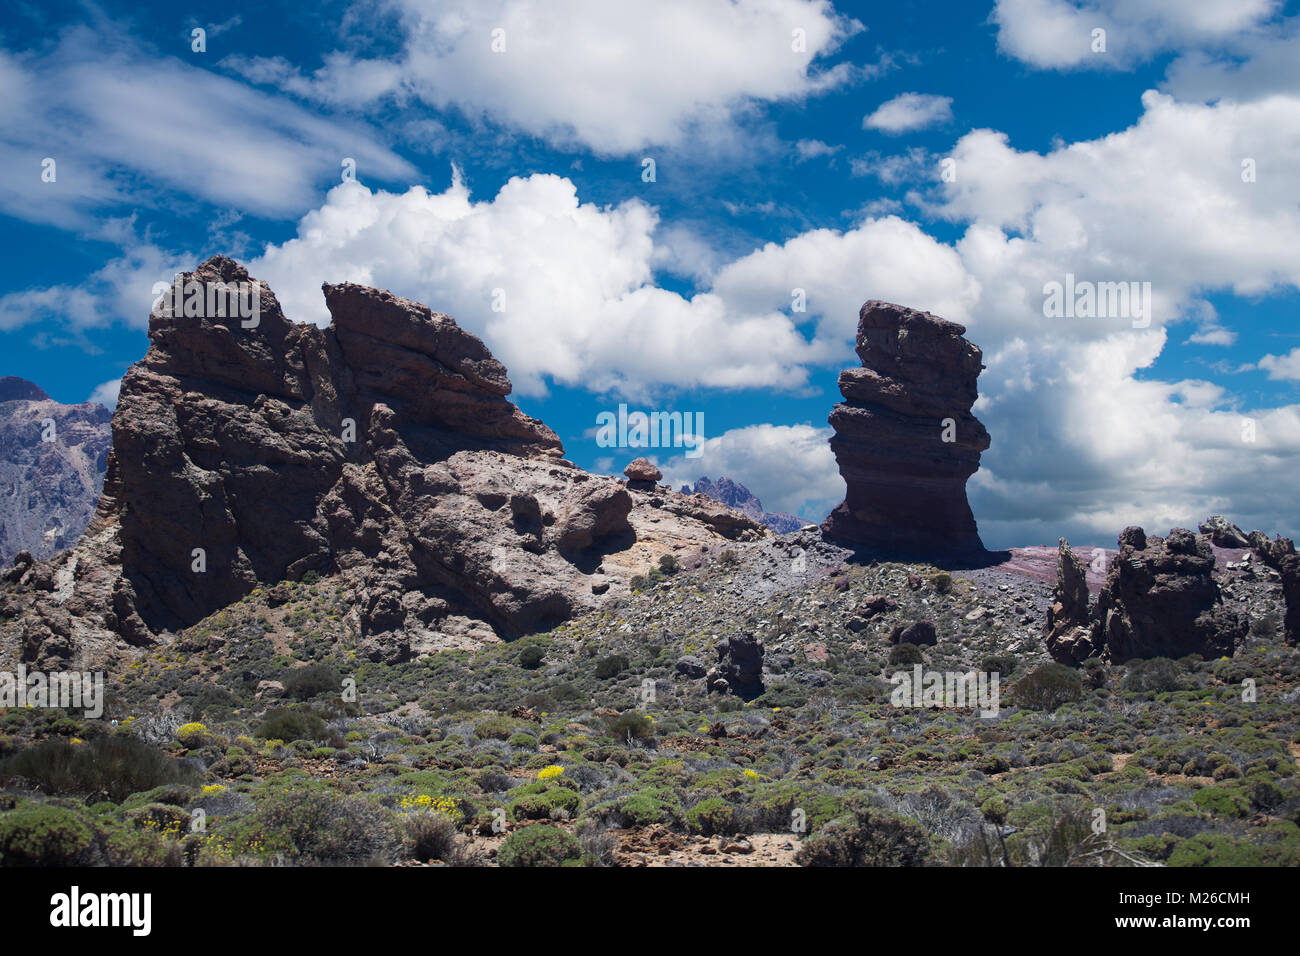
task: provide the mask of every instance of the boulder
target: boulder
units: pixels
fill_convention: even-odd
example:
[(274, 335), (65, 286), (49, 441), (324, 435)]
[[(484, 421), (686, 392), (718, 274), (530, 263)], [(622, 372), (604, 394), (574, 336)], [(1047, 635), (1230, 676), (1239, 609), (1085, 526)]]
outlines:
[(934, 645), (939, 641), (936, 629), (933, 623), (927, 620), (920, 620), (904, 625), (898, 625), (893, 628), (889, 636), (890, 644), (912, 644), (917, 646)]
[(687, 678), (696, 679), (705, 677), (707, 669), (699, 658), (693, 655), (684, 655), (675, 661), (675, 672)]
[(657, 484), (662, 478), (662, 472), (654, 464), (644, 457), (638, 457), (628, 464), (624, 471), (629, 487), (647, 491), (654, 491)]

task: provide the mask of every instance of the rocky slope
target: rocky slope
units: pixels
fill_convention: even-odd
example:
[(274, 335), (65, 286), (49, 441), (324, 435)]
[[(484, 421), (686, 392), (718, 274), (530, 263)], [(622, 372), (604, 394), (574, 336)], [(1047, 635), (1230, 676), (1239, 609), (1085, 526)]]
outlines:
[(19, 377), (0, 377), (0, 565), (9, 565), (22, 550), (41, 560), (73, 545), (92, 518), (100, 491), (111, 439), (109, 411), (97, 403), (67, 405), (54, 401), (39, 387)]
[(781, 512), (769, 512), (764, 509), (761, 501), (743, 485), (723, 476), (712, 482), (707, 476), (701, 476), (693, 486), (683, 484), (680, 489), (683, 494), (704, 494), (734, 510), (745, 514), (780, 534), (795, 532), (808, 522), (792, 514)]
[(976, 380), (982, 368), (982, 351), (964, 338), (964, 327), (924, 312), (871, 300), (861, 307), (855, 346), (863, 367), (842, 371), (838, 382), (845, 401), (835, 406), (828, 420), (835, 432), (830, 443), (847, 486), (846, 498), (822, 524), (827, 536), (883, 554), (942, 558), (984, 551), (965, 492), (966, 481), (978, 468), (980, 453), (989, 447), (990, 436), (970, 410), (977, 397)]
[[(123, 379), (102, 498), (90, 528), (78, 547), (53, 561), (9, 569), (10, 588), (0, 609), (0, 648), (9, 659), (62, 661), (109, 658), (200, 620), (263, 585), (324, 575), (343, 575), (356, 619), (360, 653), (373, 659), (403, 660), (451, 642), (487, 640), (541, 630), (614, 597), (661, 555), (715, 540), (761, 537), (763, 526), (702, 496), (684, 497), (665, 487), (634, 491), (618, 480), (589, 475), (565, 460), (557, 435), (510, 403), (507, 373), (479, 340), (428, 307), (377, 290), (347, 283), (323, 287), (333, 323), (327, 328), (291, 323), (270, 290), (258, 283), (256, 321), (179, 314), (165, 299), (150, 316), (150, 350)], [(236, 261), (217, 256), (181, 279), (201, 289), (253, 281)]]

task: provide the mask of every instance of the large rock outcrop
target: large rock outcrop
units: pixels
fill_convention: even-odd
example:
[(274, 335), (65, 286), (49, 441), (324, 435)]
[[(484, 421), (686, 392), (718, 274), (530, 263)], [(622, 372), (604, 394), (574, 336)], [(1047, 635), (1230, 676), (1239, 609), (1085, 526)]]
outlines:
[[(371, 288), (345, 283), (323, 287), (332, 322), (327, 328), (289, 322), (271, 290), (258, 283), (256, 320), (180, 314), (160, 305), (151, 316), (149, 353), (123, 377), (102, 499), (80, 545), (53, 562), (10, 571), (13, 588), (0, 608), (0, 651), (30, 660), (112, 655), (126, 644), (149, 645), (163, 632), (188, 626), (263, 585), (307, 575), (342, 575), (354, 599), (360, 651), (373, 659), (404, 660), (433, 632), (456, 629), (506, 637), (545, 628), (610, 598), (660, 554), (713, 539), (765, 533), (759, 525), (734, 512), (714, 514), (670, 490), (647, 501), (616, 479), (589, 475), (565, 460), (557, 435), (510, 403), (507, 373), (477, 338), (423, 305)], [(180, 278), (200, 289), (252, 281), (243, 266), (219, 256)]]
[(100, 493), (111, 439), (109, 411), (97, 402), (68, 405), (53, 401), (38, 385), (10, 375), (0, 379), (0, 565), (9, 565), (20, 552), (27, 552), (37, 559), (45, 559), (73, 545), (91, 520)]
[(829, 440), (847, 487), (845, 499), (822, 524), (826, 536), (886, 554), (938, 558), (982, 553), (983, 549), (965, 491), (966, 480), (978, 469), (980, 455), (990, 444), (989, 434), (970, 411), (977, 397), (976, 381), (983, 366), (981, 350), (964, 338), (964, 327), (924, 312), (873, 300), (861, 308), (855, 348), (863, 367), (844, 370), (838, 378), (844, 402), (836, 405), (828, 419), (836, 434)]
[(1129, 527), (1119, 535), (1120, 553), (1109, 565), (1106, 585), (1098, 596), (1093, 623), (1093, 648), (1105, 658), (1118, 664), (1133, 658), (1167, 657), (1178, 658), (1195, 652), (1207, 658), (1231, 655), (1249, 630), (1246, 616), (1225, 606), (1214, 578), (1215, 559), (1209, 538), (1184, 529), (1173, 529), (1166, 538), (1147, 537), (1141, 528)]

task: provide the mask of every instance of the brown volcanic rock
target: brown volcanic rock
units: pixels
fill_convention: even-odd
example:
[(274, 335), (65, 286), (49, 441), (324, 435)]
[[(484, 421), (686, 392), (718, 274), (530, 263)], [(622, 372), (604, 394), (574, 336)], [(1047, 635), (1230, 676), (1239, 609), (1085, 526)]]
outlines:
[(1247, 538), (1248, 546), (1267, 567), (1280, 571), (1285, 557), (1296, 553), (1293, 540), (1278, 535), (1271, 541), (1264, 532), (1256, 530), (1251, 532)]
[[(980, 454), (991, 443), (987, 431), (969, 411), (977, 397), (976, 381), (982, 367), (982, 352), (963, 337), (964, 327), (924, 312), (871, 300), (861, 308), (856, 349), (864, 367), (842, 371), (838, 384), (846, 401), (836, 405), (828, 420), (835, 431), (830, 443), (847, 486), (846, 498), (821, 525), (828, 537), (886, 553), (925, 556), (959, 555), (984, 551), (965, 492), (965, 482), (978, 468)], [(946, 419), (952, 419), (951, 441), (944, 441)]]
[(1216, 562), (1209, 538), (1184, 529), (1173, 529), (1167, 538), (1147, 537), (1141, 528), (1126, 528), (1119, 538), (1120, 552), (1110, 565), (1106, 585), (1098, 596), (1093, 625), (1093, 644), (1110, 662), (1121, 663), (1132, 658), (1168, 657), (1177, 658), (1196, 652), (1206, 658), (1231, 655), (1245, 635), (1249, 624), (1244, 615), (1225, 608), (1213, 572)]
[(764, 642), (749, 632), (733, 635), (718, 642), (714, 647), (717, 663), (706, 672), (704, 684), (707, 692), (731, 693), (746, 699), (753, 699), (763, 692), (762, 674), (764, 651)]
[[(103, 495), (92, 526), (75, 550), (24, 569), (0, 600), (0, 654), (30, 661), (111, 660), (129, 644), (148, 645), (162, 632), (188, 626), (261, 586), (316, 573), (341, 575), (356, 608), (360, 652), (376, 660), (403, 660), (447, 634), (491, 639), (543, 629), (626, 591), (626, 580), (657, 555), (745, 531), (749, 519), (734, 513), (694, 516), (695, 502), (675, 493), (639, 503), (619, 480), (584, 473), (565, 460), (557, 435), (507, 400), (511, 387), (505, 371), (477, 338), (424, 305), (346, 282), (323, 287), (334, 322), (326, 329), (289, 322), (269, 289), (260, 287), (260, 320), (249, 328), (237, 319), (175, 315), (160, 307), (151, 317), (149, 353), (123, 379)], [(218, 256), (181, 279), (203, 283), (251, 281), (242, 265)]]
[(1046, 618), (1045, 639), (1047, 649), (1054, 659), (1061, 663), (1078, 664), (1095, 654), (1089, 606), (1089, 593), (1086, 568), (1062, 537), (1058, 543), (1057, 582)]
[(36, 559), (45, 559), (75, 544), (92, 517), (101, 488), (111, 439), (109, 411), (97, 403), (66, 405), (54, 401), (39, 387), (16, 376), (0, 377), (0, 565), (8, 565), (20, 551), (29, 551)]
[(628, 464), (624, 471), (625, 476), (630, 480), (653, 483), (658, 482), (662, 477), (662, 471), (645, 457), (638, 457)]
[(1300, 555), (1291, 553), (1283, 556), (1280, 561), (1280, 571), (1285, 605), (1284, 632), (1286, 642), (1293, 645), (1300, 644)]

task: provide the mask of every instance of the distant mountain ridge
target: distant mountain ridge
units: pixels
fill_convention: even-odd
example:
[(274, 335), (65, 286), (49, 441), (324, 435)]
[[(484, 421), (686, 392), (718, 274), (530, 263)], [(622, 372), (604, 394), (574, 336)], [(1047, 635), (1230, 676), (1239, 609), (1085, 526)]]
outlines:
[(682, 485), (682, 493), (702, 493), (731, 508), (745, 514), (780, 534), (796, 531), (809, 522), (789, 513), (766, 511), (757, 497), (744, 486), (724, 476), (712, 482), (706, 475), (696, 481), (693, 489), (690, 485)]
[(19, 376), (0, 377), (0, 564), (9, 565), (20, 551), (29, 551), (37, 560), (47, 558), (75, 544), (92, 518), (102, 487), (108, 452), (111, 446), (110, 411), (95, 402), (66, 405), (53, 400), (43, 389)]

